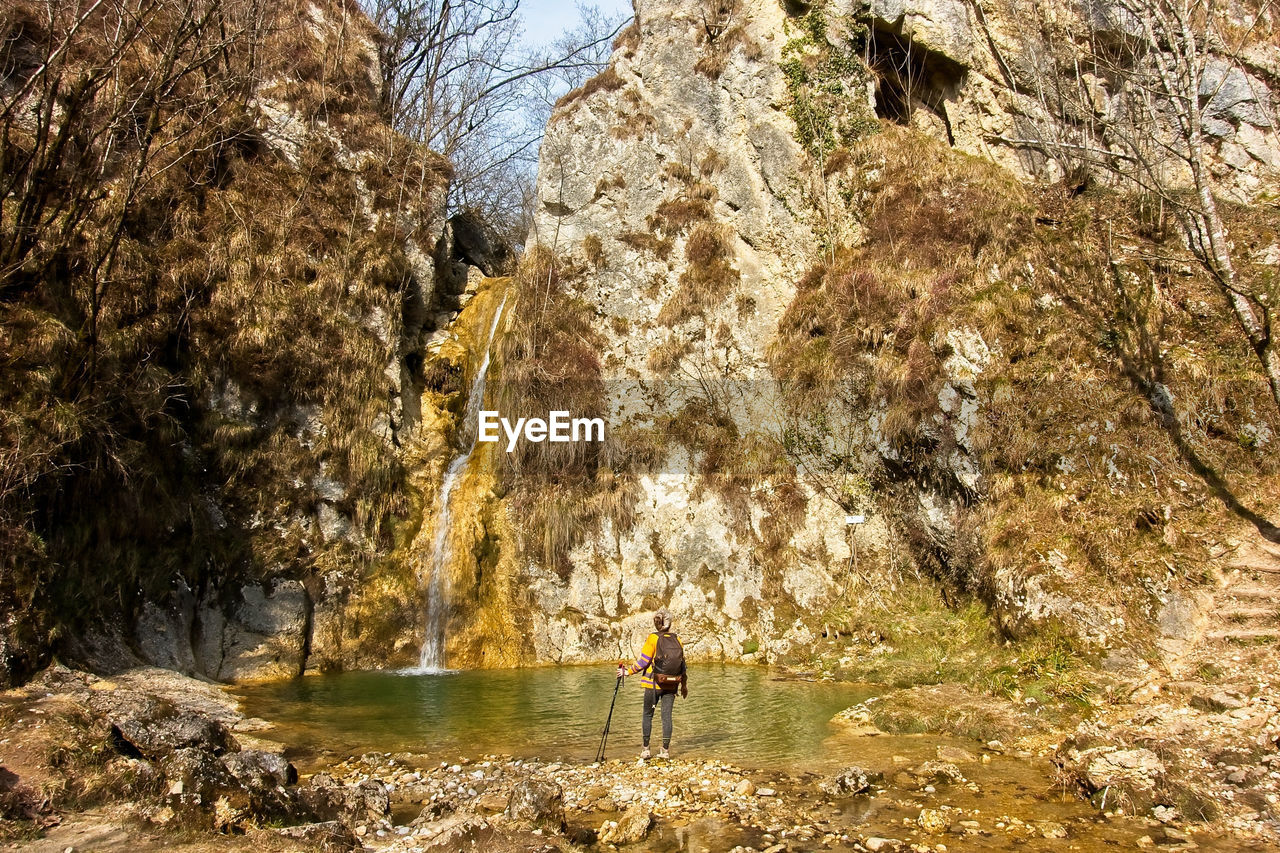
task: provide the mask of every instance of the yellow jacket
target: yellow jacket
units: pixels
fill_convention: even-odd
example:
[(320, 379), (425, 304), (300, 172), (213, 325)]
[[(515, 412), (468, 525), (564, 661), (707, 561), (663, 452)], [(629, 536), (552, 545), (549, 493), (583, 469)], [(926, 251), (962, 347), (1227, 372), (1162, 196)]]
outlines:
[(640, 683), (642, 687), (648, 689), (659, 689), (655, 681), (651, 666), (656, 650), (659, 633), (650, 633), (643, 644), (641, 652), (637, 660), (626, 668), (627, 675), (631, 675), (640, 672), (644, 673)]

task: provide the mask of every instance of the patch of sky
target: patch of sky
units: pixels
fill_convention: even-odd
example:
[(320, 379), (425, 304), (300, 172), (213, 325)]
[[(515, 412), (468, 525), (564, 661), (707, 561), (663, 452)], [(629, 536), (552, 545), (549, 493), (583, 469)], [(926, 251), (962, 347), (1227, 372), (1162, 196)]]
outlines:
[(604, 0), (589, 7), (571, 0), (520, 0), (520, 13), (523, 23), (523, 44), (528, 49), (535, 49), (553, 44), (567, 32), (578, 30), (595, 13), (613, 22), (633, 15), (632, 0)]

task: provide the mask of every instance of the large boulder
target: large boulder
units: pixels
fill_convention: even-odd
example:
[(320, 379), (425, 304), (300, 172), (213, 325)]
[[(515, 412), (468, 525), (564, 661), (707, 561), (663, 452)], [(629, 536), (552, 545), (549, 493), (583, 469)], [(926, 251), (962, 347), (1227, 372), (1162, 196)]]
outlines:
[(236, 781), (219, 759), (206, 750), (195, 748), (186, 748), (173, 751), (161, 760), (160, 767), (169, 786), (168, 793), (172, 796), (192, 797), (197, 795), (203, 803), (211, 803), (218, 793), (237, 788)]
[(1056, 752), (1053, 761), (1058, 765), (1065, 780), (1072, 783), (1100, 809), (1120, 808), (1134, 813), (1145, 811), (1159, 800), (1159, 791), (1166, 781), (1166, 768), (1157, 754), (1147, 748), (1124, 748), (1114, 745), (1098, 745), (1081, 748), (1070, 740)]
[(133, 754), (155, 760), (182, 749), (197, 749), (214, 756), (238, 750), (238, 743), (224, 724), (192, 711), (176, 709), (166, 701), (150, 697), (135, 696), (121, 706), (108, 713), (107, 718), (111, 726), (111, 741), (125, 755)]
[(336, 821), (326, 821), (281, 828), (278, 832), (283, 838), (302, 844), (308, 849), (314, 849), (324, 853), (345, 853), (363, 848), (360, 841), (351, 829)]
[(560, 785), (546, 780), (528, 779), (516, 783), (512, 791), (505, 814), (509, 818), (517, 822), (558, 832), (563, 830), (565, 823), (563, 797), (563, 790)]
[(1154, 752), (1146, 748), (1128, 749), (1118, 749), (1114, 747), (1099, 747), (1082, 753), (1077, 764), (1082, 781), (1095, 793), (1110, 789), (1120, 799), (1127, 799), (1141, 809), (1149, 805), (1157, 785), (1165, 773), (1164, 764)]
[(191, 642), (194, 630), (196, 598), (193, 592), (180, 578), (176, 580), (168, 595), (144, 602), (137, 616), (133, 631), (134, 646), (142, 659), (156, 666), (188, 674), (195, 673), (197, 669)]
[(924, 762), (908, 771), (918, 784), (945, 784), (962, 783), (966, 781), (964, 776), (955, 764), (939, 760), (930, 760)]
[(606, 821), (602, 826), (599, 833), (599, 841), (603, 844), (613, 844), (620, 845), (636, 843), (646, 838), (654, 822), (652, 814), (643, 806), (635, 805), (630, 808), (616, 821)]
[(310, 784), (297, 790), (297, 798), (319, 821), (338, 821), (348, 826), (377, 821), (389, 813), (389, 796), (384, 784), (371, 780), (354, 785), (341, 785), (328, 774), (320, 773), (313, 777)]
[(295, 789), (287, 787), (297, 782), (297, 770), (280, 755), (263, 751), (251, 750), (225, 756), (220, 760), (234, 780), (238, 789), (226, 795), (226, 807), (235, 813), (238, 822), (249, 820), (259, 822), (271, 820), (300, 821), (310, 819), (312, 812), (300, 799)]
[(820, 789), (831, 796), (847, 796), (866, 792), (870, 790), (874, 783), (882, 779), (881, 774), (875, 773), (855, 765), (846, 768), (838, 773), (833, 777), (820, 783)]
[(296, 768), (281, 755), (259, 750), (247, 750), (222, 756), (222, 763), (241, 785), (249, 789), (292, 785), (298, 782), (298, 774)]

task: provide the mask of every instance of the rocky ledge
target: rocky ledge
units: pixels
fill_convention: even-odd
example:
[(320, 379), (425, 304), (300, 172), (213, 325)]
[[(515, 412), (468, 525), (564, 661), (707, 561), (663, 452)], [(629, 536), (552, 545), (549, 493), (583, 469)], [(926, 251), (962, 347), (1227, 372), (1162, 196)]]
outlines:
[[(829, 849), (838, 851), (1006, 849), (1060, 839), (1081, 848), (1160, 845), (1168, 850), (1248, 842), (1256, 849), (1276, 849), (1275, 799), (1280, 778), (1275, 702), (1265, 683), (1216, 691), (1199, 682), (1163, 684), (1144, 712), (1133, 703), (1150, 698), (1151, 686), (1117, 697), (1065, 740), (1044, 729), (1010, 742), (882, 734), (864, 705), (846, 711), (832, 751), (859, 762), (821, 773), (792, 768), (765, 770), (694, 758), (567, 763), (498, 755), (455, 756), (373, 753), (320, 762), (300, 773), (278, 744), (261, 738), (271, 726), (243, 715), (223, 688), (162, 670), (140, 669), (105, 679), (55, 666), (25, 688), (0, 694), (0, 840), (32, 842), (37, 852), (87, 848), (135, 853), (190, 844), (192, 850), (366, 850), (395, 853), (455, 850), (529, 851), (691, 849), (739, 853)], [(1218, 803), (1215, 815), (1198, 809), (1208, 802)]]
[(297, 770), (284, 756), (282, 745), (253, 736), (268, 724), (239, 714), (235, 700), (215, 684), (191, 679), (163, 669), (141, 668), (107, 679), (55, 665), (23, 688), (0, 694), (0, 714), (5, 734), (0, 742), (0, 837), (22, 837), (56, 828), (65, 820), (82, 833), (86, 812), (113, 824), (126, 824), (125, 838), (149, 833), (206, 831), (230, 837), (277, 825), (281, 837), (321, 850), (348, 850), (360, 846), (353, 829), (388, 814), (387, 787), (371, 780), (346, 785), (318, 773), (301, 785)]
[[(920, 836), (947, 832), (963, 812), (924, 809), (925, 819), (906, 820), (897, 839), (859, 832), (843, 815), (850, 802), (873, 794), (888, 795), (897, 807), (911, 808), (886, 787), (883, 774), (853, 765), (833, 775), (752, 770), (713, 760), (616, 760), (586, 765), (487, 756), (417, 767), (420, 756), (372, 754), (339, 763), (331, 771), (349, 785), (387, 779), (394, 803), (420, 810), (416, 818), (396, 827), (389, 821), (356, 829), (370, 847), (392, 853), (464, 849), (473, 845), (487, 849), (559, 849), (594, 845), (605, 850), (647, 841), (646, 847), (689, 847), (696, 837), (709, 849), (745, 851), (898, 849)], [(977, 789), (950, 761), (928, 760), (900, 771), (907, 787), (924, 797), (952, 784)], [(1039, 836), (1044, 830), (1024, 824), (1027, 835)], [(926, 812), (951, 818), (940, 824)]]

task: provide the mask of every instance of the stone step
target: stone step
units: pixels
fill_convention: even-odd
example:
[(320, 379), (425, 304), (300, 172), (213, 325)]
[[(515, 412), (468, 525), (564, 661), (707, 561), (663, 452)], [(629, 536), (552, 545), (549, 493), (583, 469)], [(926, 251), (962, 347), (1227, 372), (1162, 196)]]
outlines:
[(1280, 616), (1280, 611), (1273, 607), (1231, 607), (1229, 602), (1227, 607), (1221, 607), (1222, 619), (1233, 621), (1243, 619), (1266, 620)]
[(1240, 642), (1251, 645), (1273, 642), (1280, 638), (1280, 627), (1275, 628), (1225, 628), (1212, 630), (1206, 633), (1206, 638), (1210, 640), (1222, 640)]
[(1233, 588), (1237, 587), (1275, 590), (1280, 587), (1280, 573), (1266, 572), (1245, 573), (1234, 582)]
[(1280, 590), (1268, 587), (1233, 587), (1223, 593), (1222, 597), (1226, 599), (1233, 599), (1257, 601), (1273, 601), (1280, 602)]
[(1262, 539), (1256, 539), (1250, 542), (1240, 543), (1236, 551), (1237, 555), (1236, 559), (1243, 561), (1272, 558), (1280, 562), (1280, 543), (1275, 543)]
[(1218, 626), (1213, 629), (1226, 633), (1232, 633), (1256, 630), (1265, 633), (1274, 633), (1280, 636), (1280, 623), (1274, 620), (1256, 619), (1227, 619), (1220, 622)]

